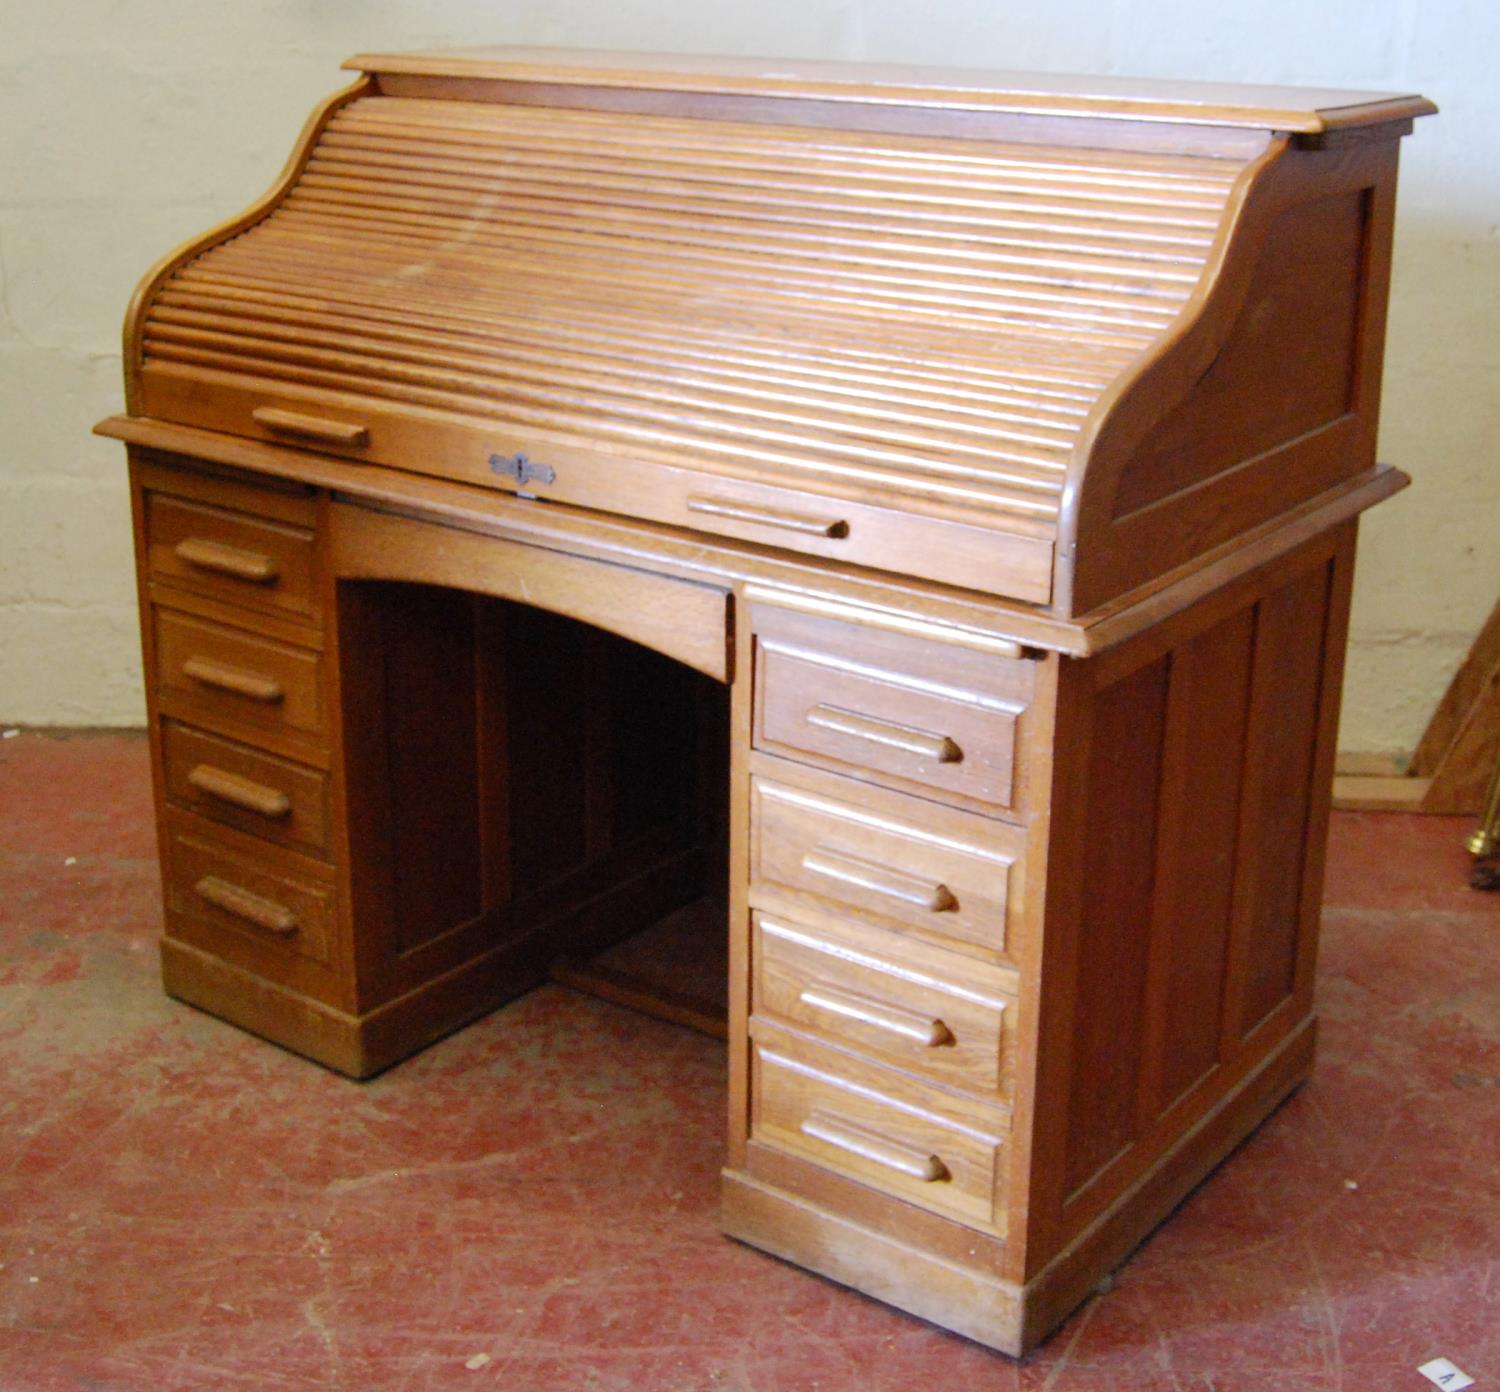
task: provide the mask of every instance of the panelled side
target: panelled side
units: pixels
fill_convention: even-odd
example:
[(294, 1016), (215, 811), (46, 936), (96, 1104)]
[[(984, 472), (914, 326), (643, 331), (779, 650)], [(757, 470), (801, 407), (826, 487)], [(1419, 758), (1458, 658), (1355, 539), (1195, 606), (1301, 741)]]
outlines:
[[(1065, 663), (1060, 711), (1080, 727), (1071, 734), (1060, 726), (1054, 801), (1069, 832), (1053, 841), (1041, 986), (1041, 1038), (1028, 1273), (1033, 1279), (1060, 1250), (1084, 1235), (1063, 1263), (1096, 1270), (1111, 1241), (1122, 1256), (1298, 1079), (1291, 1077), (1226, 1134), (1213, 1120), (1254, 1087), (1254, 1080), (1310, 1043), (1312, 975), (1353, 536), (1348, 526), (1258, 574), (1232, 605), (1221, 596), (1180, 617), (1167, 643), (1153, 633), (1090, 663)], [(1142, 1188), (1172, 1194), (1161, 1209), (1142, 1199)]]
[(1397, 145), (1395, 136), (1321, 149), (1278, 146), (1245, 176), (1238, 207), (1221, 231), (1222, 252), (1172, 334), (1100, 403), (1075, 452), (1076, 505), (1061, 523), (1064, 547), (1056, 601), (1067, 613), (1084, 614), (1373, 469), (1393, 222)]

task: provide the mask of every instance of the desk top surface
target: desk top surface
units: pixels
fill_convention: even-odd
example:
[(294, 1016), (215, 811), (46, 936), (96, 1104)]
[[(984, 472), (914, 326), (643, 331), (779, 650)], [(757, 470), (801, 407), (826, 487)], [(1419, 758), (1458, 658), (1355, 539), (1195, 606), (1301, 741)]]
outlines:
[(978, 70), (964, 68), (501, 46), (440, 51), (356, 54), (343, 66), (368, 73), (621, 88), (747, 94), (850, 102), (1251, 127), (1299, 133), (1313, 133), (1429, 114), (1437, 108), (1416, 94), (1156, 79)]

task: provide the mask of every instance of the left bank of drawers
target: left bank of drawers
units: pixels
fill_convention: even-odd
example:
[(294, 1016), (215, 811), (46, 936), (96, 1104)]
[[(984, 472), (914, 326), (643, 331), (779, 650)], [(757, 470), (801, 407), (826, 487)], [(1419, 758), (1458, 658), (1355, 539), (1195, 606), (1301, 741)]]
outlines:
[(324, 997), (334, 993), (333, 954), (338, 917), (330, 831), (329, 714), (316, 500), (304, 493), (267, 489), (153, 463), (140, 471), (146, 625), (157, 721), (164, 822), (161, 833), (169, 937), (257, 975)]

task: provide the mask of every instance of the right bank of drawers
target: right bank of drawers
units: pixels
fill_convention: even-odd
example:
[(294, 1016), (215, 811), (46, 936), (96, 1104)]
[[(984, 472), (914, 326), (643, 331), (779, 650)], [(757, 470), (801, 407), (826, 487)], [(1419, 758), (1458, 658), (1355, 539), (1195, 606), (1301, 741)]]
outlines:
[(307, 496), (255, 488), (185, 470), (153, 465), (142, 472), (144, 556), (165, 816), (162, 838), (169, 934), (181, 942), (273, 981), (318, 993), (328, 986), (337, 920), (332, 848), (325, 675), (314, 504)]
[(1018, 730), (1032, 699), (1032, 663), (759, 605), (751, 610), (755, 633), (754, 750), (750, 762), (750, 902), (752, 910), (752, 1127), (755, 1138), (890, 1194), (978, 1227), (1004, 1228), (999, 1181), (1012, 1097), (1016, 993), (1014, 925), (1021, 897), (1028, 789)]

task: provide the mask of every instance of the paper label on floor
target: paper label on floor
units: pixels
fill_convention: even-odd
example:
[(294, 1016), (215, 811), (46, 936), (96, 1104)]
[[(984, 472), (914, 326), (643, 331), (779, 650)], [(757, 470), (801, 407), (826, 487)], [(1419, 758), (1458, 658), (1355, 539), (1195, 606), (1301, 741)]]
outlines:
[(1474, 1379), (1465, 1374), (1446, 1358), (1436, 1358), (1420, 1366), (1417, 1370), (1438, 1387), (1448, 1392), (1459, 1392), (1474, 1385)]

